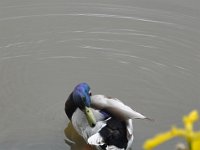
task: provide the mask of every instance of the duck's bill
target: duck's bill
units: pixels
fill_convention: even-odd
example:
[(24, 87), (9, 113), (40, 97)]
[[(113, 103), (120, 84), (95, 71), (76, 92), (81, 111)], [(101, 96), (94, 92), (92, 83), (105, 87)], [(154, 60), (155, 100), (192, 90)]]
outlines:
[(88, 122), (91, 127), (94, 127), (96, 124), (96, 120), (94, 115), (92, 111), (89, 107), (85, 107), (84, 110), (84, 112), (86, 116)]

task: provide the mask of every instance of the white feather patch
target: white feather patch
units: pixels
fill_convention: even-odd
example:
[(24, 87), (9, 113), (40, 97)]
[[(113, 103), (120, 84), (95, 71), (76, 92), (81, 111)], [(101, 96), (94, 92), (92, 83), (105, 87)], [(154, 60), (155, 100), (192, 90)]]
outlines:
[(106, 150), (125, 150), (123, 147), (122, 149), (112, 145), (109, 146), (108, 147), (107, 145)]
[(96, 145), (97, 146), (105, 144), (104, 143), (102, 136), (98, 133), (95, 134), (90, 137), (89, 136), (88, 143), (91, 145)]

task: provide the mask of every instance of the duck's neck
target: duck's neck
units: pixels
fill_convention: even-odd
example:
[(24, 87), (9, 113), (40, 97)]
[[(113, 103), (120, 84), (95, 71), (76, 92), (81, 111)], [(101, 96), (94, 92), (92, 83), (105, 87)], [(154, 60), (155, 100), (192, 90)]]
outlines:
[(76, 111), (77, 107), (74, 102), (72, 94), (74, 93), (72, 92), (68, 98), (65, 104), (65, 112), (69, 119), (71, 120), (73, 113)]

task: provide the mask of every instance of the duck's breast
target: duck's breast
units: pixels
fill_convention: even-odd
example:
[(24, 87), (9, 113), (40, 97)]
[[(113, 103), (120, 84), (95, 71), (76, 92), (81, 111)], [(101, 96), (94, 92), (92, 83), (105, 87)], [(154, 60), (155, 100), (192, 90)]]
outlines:
[(97, 122), (95, 126), (96, 127), (90, 127), (90, 126), (88, 122), (84, 113), (79, 109), (77, 109), (74, 113), (72, 117), (72, 122), (73, 126), (78, 133), (87, 141), (88, 138), (99, 131), (99, 129), (101, 129), (105, 124), (106, 123), (102, 120), (104, 120), (104, 116), (97, 110), (92, 109), (92, 111), (95, 117)]

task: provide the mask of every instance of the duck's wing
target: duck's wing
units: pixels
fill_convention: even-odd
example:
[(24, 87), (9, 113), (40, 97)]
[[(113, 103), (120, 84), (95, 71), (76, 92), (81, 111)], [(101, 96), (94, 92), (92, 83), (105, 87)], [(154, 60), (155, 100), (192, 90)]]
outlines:
[(127, 145), (127, 149), (130, 149), (132, 145), (134, 139), (133, 130), (133, 124), (132, 119), (128, 119), (126, 122), (127, 136), (128, 141)]
[[(133, 126), (131, 118), (130, 120), (129, 118), (126, 122), (125, 120), (126, 125), (126, 129), (125, 130), (123, 129), (124, 127), (122, 123), (117, 121), (117, 123), (115, 119), (114, 120), (111, 117), (106, 120), (105, 121), (105, 126), (102, 126), (98, 132), (88, 138), (87, 142), (89, 143), (87, 144), (98, 146), (103, 146), (107, 145), (106, 148), (106, 150), (125, 150), (125, 147), (128, 149), (132, 146), (133, 138), (134, 140), (133, 131)], [(120, 145), (121, 148), (117, 147), (116, 146), (116, 145)], [(112, 136), (110, 139), (110, 135), (112, 134)], [(124, 140), (127, 138), (128, 141)], [(103, 140), (107, 139), (106, 142)], [(123, 146), (124, 148), (122, 148)]]
[(93, 95), (91, 98), (91, 107), (93, 107), (95, 109), (104, 110), (116, 117), (123, 120), (132, 119), (147, 119), (152, 120), (137, 112), (128, 106), (123, 103), (119, 100), (115, 98), (110, 98), (103, 95)]

